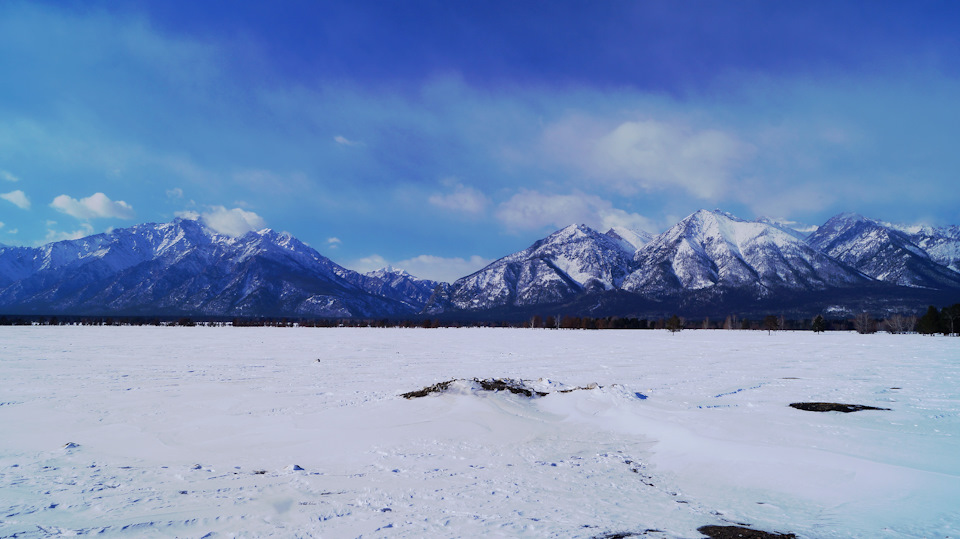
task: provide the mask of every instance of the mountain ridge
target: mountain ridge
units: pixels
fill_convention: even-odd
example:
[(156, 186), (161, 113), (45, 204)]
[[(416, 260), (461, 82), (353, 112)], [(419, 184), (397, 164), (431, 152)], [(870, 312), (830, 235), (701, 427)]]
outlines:
[(854, 214), (837, 214), (808, 236), (770, 219), (747, 221), (720, 210), (699, 210), (658, 235), (614, 227), (603, 233), (579, 223), (565, 227), (454, 282), (443, 283), (420, 278), (389, 267), (363, 274), (339, 265), (288, 233), (265, 229), (234, 237), (217, 233), (196, 219), (178, 218), (168, 223), (145, 223), (83, 238), (50, 243), (39, 247), (0, 247), (0, 311), (9, 314), (106, 314), (236, 316), (284, 316), (325, 318), (510, 317), (540, 310), (602, 313), (685, 312), (718, 312), (765, 307), (811, 311), (835, 298), (833, 309), (911, 309), (909, 302), (960, 298), (960, 227), (931, 227), (894, 225)]

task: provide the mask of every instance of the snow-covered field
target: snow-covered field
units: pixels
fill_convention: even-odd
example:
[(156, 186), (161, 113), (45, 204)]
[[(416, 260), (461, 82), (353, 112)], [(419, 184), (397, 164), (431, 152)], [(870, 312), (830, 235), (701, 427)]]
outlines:
[[(910, 336), (716, 331), (564, 331), (500, 329), (396, 329), (0, 327), (0, 537), (41, 537), (102, 532), (102, 536), (259, 537), (603, 537), (620, 531), (646, 537), (701, 537), (700, 525), (733, 523), (805, 537), (960, 537), (960, 338)], [(452, 392), (407, 400), (399, 394), (452, 378), (540, 378), (535, 387), (586, 386), (596, 381), (601, 387), (535, 398), (470, 390), (470, 384), (452, 384)], [(787, 405), (800, 400), (868, 404), (892, 410), (849, 413), (800, 411)]]

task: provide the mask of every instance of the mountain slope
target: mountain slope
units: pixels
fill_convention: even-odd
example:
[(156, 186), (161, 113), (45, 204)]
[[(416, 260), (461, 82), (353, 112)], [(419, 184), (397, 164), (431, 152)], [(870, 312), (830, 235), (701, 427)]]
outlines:
[[(926, 250), (912, 240), (909, 234), (885, 224), (856, 214), (845, 213), (831, 218), (809, 238), (809, 244), (878, 280), (903, 286), (929, 288), (960, 288), (960, 274), (933, 260)], [(933, 236), (917, 235), (929, 247), (943, 247), (944, 252), (949, 251), (950, 243), (947, 238), (938, 239)]]
[(743, 221), (723, 212), (699, 210), (668, 230), (640, 249), (635, 256), (636, 271), (625, 280), (622, 289), (651, 297), (666, 297), (692, 291), (710, 291), (737, 290), (761, 299), (780, 291), (822, 290), (831, 287), (855, 286), (866, 283), (869, 279), (850, 268), (817, 251), (796, 236), (768, 223)]

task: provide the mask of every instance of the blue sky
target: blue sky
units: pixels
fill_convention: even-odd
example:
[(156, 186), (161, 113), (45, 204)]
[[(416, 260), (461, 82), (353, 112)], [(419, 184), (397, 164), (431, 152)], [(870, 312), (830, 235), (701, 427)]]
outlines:
[(844, 210), (902, 223), (960, 224), (960, 150), (960, 2), (673, 2), (297, 2), (62, 1), (22, 2), (0, 2), (0, 244), (35, 245), (144, 222), (166, 222), (180, 215), (200, 215), (227, 234), (265, 227), (290, 232), (344, 266), (365, 271), (390, 263), (422, 276), (447, 280), (462, 276), (567, 224), (581, 222), (602, 230), (616, 224), (658, 232), (700, 208), (721, 208), (747, 219), (766, 216), (815, 225)]

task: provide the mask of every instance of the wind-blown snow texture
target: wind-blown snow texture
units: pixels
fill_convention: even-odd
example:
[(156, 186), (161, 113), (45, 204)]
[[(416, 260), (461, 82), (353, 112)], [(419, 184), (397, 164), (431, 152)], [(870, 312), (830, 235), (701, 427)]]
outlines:
[(616, 227), (602, 234), (584, 225), (572, 225), (451, 284), (433, 282), (389, 268), (365, 274), (342, 268), (292, 236), (267, 229), (234, 238), (218, 234), (197, 221), (181, 219), (165, 224), (147, 224), (38, 248), (0, 247), (0, 310), (7, 314), (85, 314), (408, 318), (423, 315), (489, 313), (493, 316), (525, 316), (540, 305), (564, 314), (635, 315), (650, 307), (655, 314), (682, 309), (696, 316), (755, 310), (793, 310), (796, 316), (810, 316), (827, 304), (841, 312), (918, 310), (929, 302), (948, 304), (960, 300), (960, 228), (901, 227), (845, 213), (831, 219), (809, 238), (767, 218), (748, 222), (724, 212), (700, 210), (658, 236)]
[[(371, 329), (50, 327), (0, 327), (0, 536), (27, 538), (88, 534), (109, 537), (175, 536), (378, 537), (599, 537), (656, 530), (643, 536), (696, 538), (698, 526), (735, 522), (805, 538), (885, 537), (902, 538), (956, 537), (960, 532), (960, 388), (955, 338), (910, 335), (716, 331), (578, 331), (466, 329), (414, 330)], [(444, 394), (406, 400), (400, 394), (449, 379), (500, 378), (527, 379), (550, 394), (537, 398), (476, 390), (466, 383)], [(805, 401), (854, 403), (891, 409), (848, 414), (805, 412), (788, 406)], [(601, 387), (564, 393), (553, 390), (595, 383)]]

